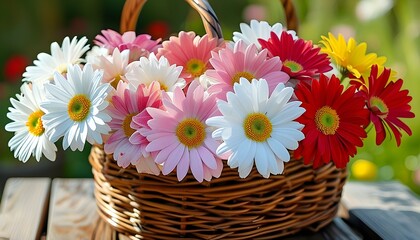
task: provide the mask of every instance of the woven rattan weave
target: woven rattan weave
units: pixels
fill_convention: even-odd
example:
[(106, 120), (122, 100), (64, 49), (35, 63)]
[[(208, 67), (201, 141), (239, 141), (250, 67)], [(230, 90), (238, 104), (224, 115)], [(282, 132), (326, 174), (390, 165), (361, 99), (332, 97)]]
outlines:
[(270, 239), (295, 233), (306, 228), (315, 231), (329, 223), (336, 214), (341, 195), (341, 191), (346, 179), (346, 171), (337, 169), (331, 164), (315, 170), (310, 166), (305, 166), (301, 160), (292, 160), (286, 164), (284, 174), (275, 176), (265, 179), (254, 169), (246, 179), (239, 179), (237, 170), (225, 166), (221, 177), (210, 182), (199, 183), (192, 177), (188, 177), (179, 183), (175, 174), (157, 176), (146, 174), (138, 174), (134, 167), (123, 169), (119, 167), (110, 155), (105, 155), (101, 146), (93, 146), (90, 157), (96, 185), (95, 194), (101, 217), (113, 226), (120, 232), (140, 238), (151, 239), (168, 239), (182, 237), (208, 239)]

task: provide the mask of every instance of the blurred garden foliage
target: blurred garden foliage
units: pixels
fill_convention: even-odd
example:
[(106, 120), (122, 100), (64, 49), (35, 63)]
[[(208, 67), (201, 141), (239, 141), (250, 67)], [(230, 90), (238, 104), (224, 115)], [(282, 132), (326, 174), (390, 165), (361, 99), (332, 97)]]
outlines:
[[(420, 90), (418, 86), (420, 79), (418, 68), (420, 61), (420, 17), (417, 11), (420, 7), (420, 0), (352, 0), (348, 1), (332, 0), (302, 0), (295, 2), (300, 22), (299, 35), (303, 38), (318, 42), (321, 35), (327, 35), (330, 30), (335, 34), (341, 33), (346, 37), (352, 36), (359, 42), (368, 42), (368, 52), (375, 52), (380, 56), (386, 56), (388, 60), (386, 66), (396, 70), (413, 97), (412, 106), (417, 118), (406, 120), (413, 132), (413, 137), (404, 136), (400, 148), (396, 147), (395, 139), (389, 139), (379, 147), (375, 145), (375, 135), (372, 131), (350, 166), (350, 178), (364, 180), (400, 180), (420, 194), (420, 126), (418, 118), (420, 110)], [(65, 36), (87, 36), (91, 41), (103, 29), (118, 29), (123, 0), (75, 0), (71, 1), (49, 0), (16, 0), (1, 2), (0, 28), (2, 35), (0, 39), (0, 65), (2, 69), (0, 82), (0, 167), (12, 165), (19, 167), (23, 164), (14, 158), (7, 145), (12, 135), (3, 129), (8, 120), (5, 115), (10, 104), (9, 99), (17, 93), (21, 83), (21, 75), (25, 66), (34, 60), (39, 52), (49, 52), (50, 43), (56, 41), (60, 43)], [(146, 33), (165, 39), (170, 35), (181, 30), (193, 30), (200, 34), (204, 34), (200, 17), (182, 0), (153, 0), (146, 4), (140, 16), (137, 29), (137, 33)], [(277, 22), (284, 23), (284, 14), (279, 0), (209, 0), (220, 20), (225, 39), (231, 39), (233, 31), (239, 31), (239, 22), (248, 22), (252, 18), (268, 21), (271, 25)], [(56, 161), (65, 161), (63, 177), (91, 177), (91, 170), (87, 159), (90, 148), (86, 148), (82, 153), (66, 151), (63, 158)], [(34, 164), (34, 159), (25, 164)], [(358, 174), (351, 174), (357, 169)]]

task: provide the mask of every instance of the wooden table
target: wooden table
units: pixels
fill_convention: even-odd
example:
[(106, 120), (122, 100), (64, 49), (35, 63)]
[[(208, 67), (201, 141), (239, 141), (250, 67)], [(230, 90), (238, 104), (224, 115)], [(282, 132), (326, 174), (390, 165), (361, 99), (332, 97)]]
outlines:
[[(9, 178), (6, 184), (0, 207), (0, 240), (9, 239), (13, 240), (38, 239), (58, 239), (62, 240), (69, 239), (130, 239), (117, 233), (107, 224), (98, 217), (93, 193), (94, 184), (92, 179), (75, 179), (23, 178)], [(348, 182), (343, 193), (342, 205), (338, 215), (333, 222), (319, 233), (311, 234), (304, 233), (286, 239), (363, 239), (365, 233), (353, 225), (351, 228), (343, 218), (349, 219), (349, 209), (360, 209), (365, 207), (377, 209), (379, 204), (383, 209), (387, 204), (381, 203), (378, 197), (384, 189), (394, 189), (389, 194), (395, 194), (398, 190), (409, 194), (408, 189), (396, 182), (380, 184), (369, 184)], [(392, 209), (400, 207), (400, 211), (405, 205), (405, 211), (409, 208), (420, 215), (420, 201), (413, 195), (407, 200), (407, 196), (399, 193), (400, 199), (394, 200)], [(406, 200), (404, 204), (397, 203), (402, 199)], [(395, 218), (395, 225), (399, 221)], [(410, 237), (398, 239), (412, 239)], [(416, 239), (420, 239), (420, 233)]]

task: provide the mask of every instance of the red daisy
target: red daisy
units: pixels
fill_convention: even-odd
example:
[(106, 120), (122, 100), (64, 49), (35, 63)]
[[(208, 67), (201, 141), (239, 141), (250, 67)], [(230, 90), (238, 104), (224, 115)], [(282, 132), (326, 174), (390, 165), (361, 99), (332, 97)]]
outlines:
[(299, 147), (295, 152), (295, 156), (303, 157), (305, 165), (313, 162), (314, 169), (332, 161), (333, 161), (338, 168), (344, 168), (349, 160), (349, 156), (354, 156), (357, 152), (356, 147), (364, 146), (362, 139), (367, 136), (363, 126), (368, 125), (368, 111), (365, 107), (365, 101), (363, 97), (355, 94), (356, 88), (351, 86), (343, 92), (344, 87), (340, 83), (339, 79), (333, 75), (330, 79), (321, 73), (319, 81), (314, 79), (311, 86), (303, 81), (297, 85), (296, 94), (306, 111), (297, 121), (305, 125), (302, 131), (305, 135), (305, 139), (301, 141)]
[(386, 131), (390, 128), (394, 135), (398, 146), (400, 145), (402, 135), (401, 130), (404, 130), (408, 135), (412, 135), (411, 129), (404, 123), (399, 118), (414, 118), (415, 114), (411, 111), (411, 107), (409, 104), (413, 97), (408, 96), (409, 90), (401, 90), (403, 80), (399, 78), (396, 82), (389, 81), (391, 70), (386, 68), (378, 75), (378, 65), (373, 65), (368, 80), (367, 88), (361, 88), (361, 93), (365, 98), (368, 108), (370, 111), (370, 119), (375, 126), (376, 134), (376, 144), (379, 145), (383, 142), (386, 136)]
[(317, 74), (324, 73), (332, 70), (329, 59), (327, 54), (323, 53), (320, 54), (320, 48), (314, 46), (311, 41), (306, 41), (302, 39), (294, 40), (292, 35), (284, 30), (280, 37), (272, 31), (271, 33), (271, 37), (266, 41), (262, 39), (258, 39), (261, 46), (269, 51), (269, 57), (279, 56), (283, 64), (282, 71), (286, 72), (290, 77), (290, 78), (302, 80), (310, 80), (310, 78)]

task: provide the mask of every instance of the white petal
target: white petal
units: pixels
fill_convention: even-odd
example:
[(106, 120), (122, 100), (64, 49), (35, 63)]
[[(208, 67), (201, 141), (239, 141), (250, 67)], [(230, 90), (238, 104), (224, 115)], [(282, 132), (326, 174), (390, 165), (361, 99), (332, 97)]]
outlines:
[(264, 178), (268, 178), (270, 174), (268, 166), (266, 149), (265, 148), (263, 144), (264, 143), (258, 143), (256, 144), (255, 163), (258, 171)]
[(286, 148), (285, 148), (280, 142), (273, 138), (269, 138), (268, 140), (267, 138), (267, 143), (268, 143), (271, 149), (275, 154), (277, 157), (283, 161), (288, 162), (290, 159), (290, 155)]

